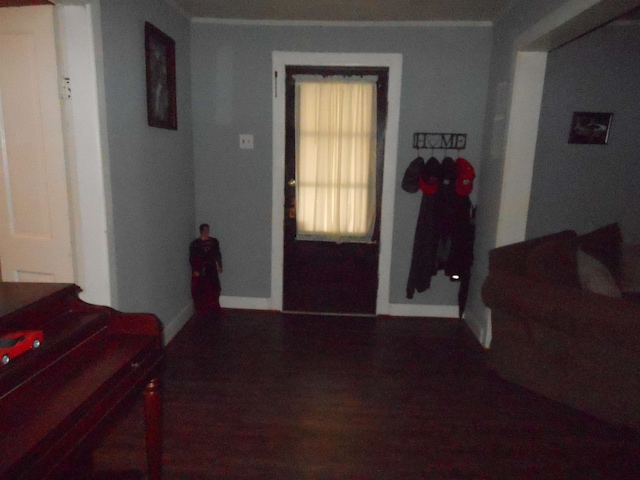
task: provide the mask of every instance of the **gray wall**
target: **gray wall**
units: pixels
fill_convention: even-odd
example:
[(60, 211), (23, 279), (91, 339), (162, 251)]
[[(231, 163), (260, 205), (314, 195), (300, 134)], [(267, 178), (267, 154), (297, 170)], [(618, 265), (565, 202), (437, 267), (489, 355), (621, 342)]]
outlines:
[[(124, 311), (147, 311), (157, 314), (165, 324), (173, 318), (190, 303), (189, 287), (188, 244), (195, 235), (194, 221), (195, 213), (194, 203), (190, 76), (190, 23), (162, 0), (103, 0), (100, 5), (103, 40), (110, 176), (112, 192), (117, 290), (117, 308)], [(144, 21), (149, 21), (176, 41), (177, 73), (178, 131), (148, 127), (147, 123), (144, 38)]]
[[(400, 183), (405, 169), (416, 154), (412, 147), (413, 131), (467, 132), (469, 148), (462, 153), (479, 169), (485, 104), (489, 71), (491, 29), (487, 27), (351, 27), (232, 25), (217, 23), (193, 23), (192, 28), (192, 79), (196, 200), (196, 222), (208, 221), (221, 243), (225, 265), (222, 281), (224, 296), (270, 298), (272, 166), (272, 51), (402, 53), (403, 57), (403, 74), (393, 240), (390, 302), (395, 303), (453, 305), (457, 304), (457, 286), (441, 276), (432, 285), (431, 289), (409, 300), (404, 297), (413, 239), (420, 201), (419, 194), (409, 194), (401, 190)], [(255, 150), (238, 150), (238, 136), (241, 132), (254, 134)], [(431, 153), (423, 151), (426, 159)]]
[[(614, 24), (591, 33), (549, 54), (539, 129), (526, 237), (531, 238), (569, 228), (582, 233), (614, 221), (619, 221), (626, 241), (640, 244), (640, 186), (638, 174), (640, 170), (640, 74), (640, 26)], [(576, 145), (567, 143), (573, 111), (601, 111), (614, 113), (608, 145)]]

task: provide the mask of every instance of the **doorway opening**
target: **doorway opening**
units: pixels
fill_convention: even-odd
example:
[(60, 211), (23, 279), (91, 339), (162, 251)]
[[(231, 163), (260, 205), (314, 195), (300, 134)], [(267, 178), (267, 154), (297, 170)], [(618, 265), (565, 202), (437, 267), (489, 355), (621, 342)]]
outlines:
[(286, 95), (286, 67), (305, 66), (350, 68), (355, 67), (388, 69), (388, 79), (386, 131), (384, 145), (384, 166), (381, 177), (381, 195), (378, 234), (378, 262), (377, 275), (378, 285), (375, 304), (375, 314), (389, 314), (389, 292), (395, 186), (396, 174), (402, 63), (402, 54), (277, 52), (273, 52), (273, 172), (271, 291), (270, 308), (283, 311), (284, 270), (285, 216), (285, 175), (286, 131), (285, 127)]

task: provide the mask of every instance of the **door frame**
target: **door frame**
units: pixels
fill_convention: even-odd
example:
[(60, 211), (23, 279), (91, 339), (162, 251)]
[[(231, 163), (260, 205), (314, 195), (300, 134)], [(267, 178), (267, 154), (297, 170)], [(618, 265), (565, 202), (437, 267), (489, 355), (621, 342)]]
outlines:
[(376, 314), (389, 314), (390, 277), (397, 157), (402, 72), (402, 54), (358, 53), (323, 53), (274, 51), (272, 55), (273, 74), (272, 79), (273, 116), (272, 209), (271, 291), (271, 309), (282, 311), (283, 290), (284, 204), (285, 160), (285, 95), (286, 65), (299, 65), (350, 67), (385, 67), (389, 68), (387, 123), (384, 156), (380, 234), (380, 245), (378, 270), (379, 280), (376, 305)]
[(56, 21), (60, 76), (71, 78), (72, 99), (63, 101), (63, 128), (65, 137), (72, 227), (72, 246), (74, 253), (76, 281), (82, 288), (80, 298), (89, 303), (118, 307), (112, 217), (107, 124), (100, 5), (99, 0), (58, 0), (53, 8)]

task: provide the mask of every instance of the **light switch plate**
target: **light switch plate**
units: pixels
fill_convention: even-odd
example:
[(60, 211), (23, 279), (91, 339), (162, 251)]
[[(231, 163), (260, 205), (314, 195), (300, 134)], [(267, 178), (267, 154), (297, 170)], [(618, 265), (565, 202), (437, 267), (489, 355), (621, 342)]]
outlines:
[(251, 134), (240, 134), (239, 139), (240, 149), (253, 149), (254, 147), (254, 142), (253, 135)]

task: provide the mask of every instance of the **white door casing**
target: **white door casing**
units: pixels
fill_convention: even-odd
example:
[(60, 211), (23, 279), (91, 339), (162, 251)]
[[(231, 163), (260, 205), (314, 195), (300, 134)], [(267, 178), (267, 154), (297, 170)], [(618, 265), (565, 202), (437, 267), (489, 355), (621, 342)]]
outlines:
[(74, 282), (70, 225), (69, 204), (62, 129), (61, 108), (58, 87), (58, 72), (54, 28), (53, 5), (24, 8), (0, 8), (0, 260), (2, 264), (2, 280), (8, 281)]

